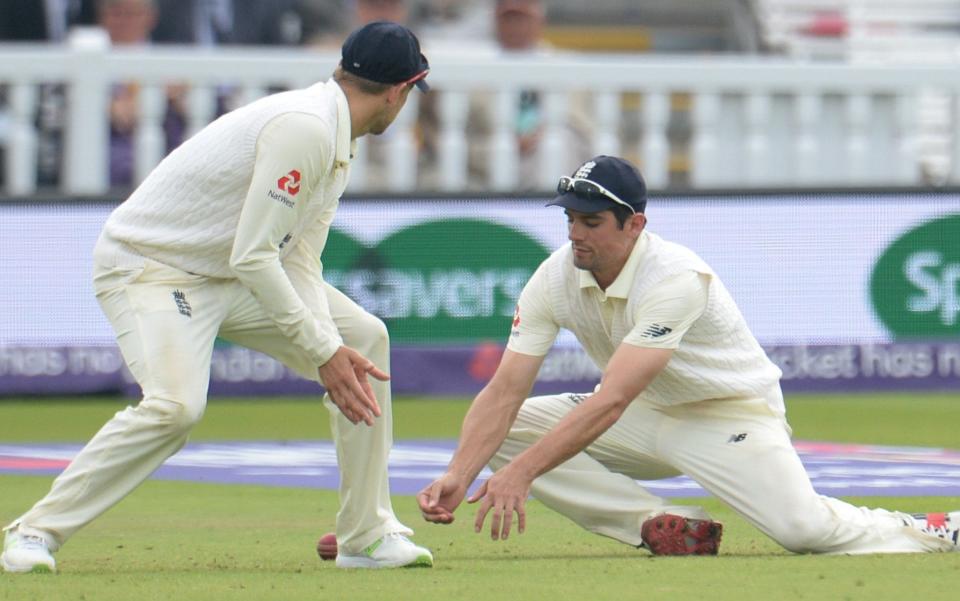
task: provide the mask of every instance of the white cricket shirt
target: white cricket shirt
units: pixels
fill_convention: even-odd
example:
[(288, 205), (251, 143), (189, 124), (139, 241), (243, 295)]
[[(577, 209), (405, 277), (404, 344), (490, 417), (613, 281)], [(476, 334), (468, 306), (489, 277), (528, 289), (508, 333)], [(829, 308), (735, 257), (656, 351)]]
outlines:
[(104, 266), (138, 267), (145, 257), (194, 274), (217, 278), (236, 278), (249, 288), (278, 328), (320, 366), (343, 344), (331, 319), (322, 288), (321, 254), (342, 193), (346, 186), (355, 143), (351, 139), (350, 109), (343, 91), (332, 79), (304, 89), (271, 95), (220, 117), (169, 154), (107, 221), (95, 251), (95, 259)]
[(666, 367), (642, 393), (641, 398), (669, 405), (710, 399), (767, 397), (770, 388), (778, 383), (780, 372), (755, 340), (731, 297), (713, 271), (691, 251), (646, 231), (641, 234), (619, 276), (604, 292), (589, 272), (575, 268), (569, 244), (544, 261), (522, 291), (507, 348), (513, 351), (534, 356), (546, 356), (561, 328), (570, 330), (602, 371), (620, 343), (643, 347), (675, 349)]

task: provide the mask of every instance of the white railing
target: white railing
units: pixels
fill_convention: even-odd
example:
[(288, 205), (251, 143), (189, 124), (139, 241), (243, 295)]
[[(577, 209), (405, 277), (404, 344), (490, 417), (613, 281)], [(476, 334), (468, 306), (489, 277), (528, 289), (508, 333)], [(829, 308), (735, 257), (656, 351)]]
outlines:
[[(676, 171), (683, 172), (685, 184), (695, 188), (737, 187), (914, 185), (927, 183), (917, 148), (920, 119), (915, 103), (921, 90), (937, 89), (949, 99), (950, 110), (941, 125), (950, 140), (942, 183), (960, 184), (960, 72), (957, 65), (857, 65), (802, 63), (779, 59), (697, 56), (646, 57), (613, 55), (473, 56), (433, 52), (430, 57), (439, 118), (435, 191), (458, 192), (468, 188), (467, 154), (475, 140), (466, 134), (471, 93), (480, 90), (493, 92), (486, 191), (509, 191), (521, 186), (549, 191), (559, 174), (575, 168), (560, 132), (573, 95), (589, 94), (589, 147), (574, 150), (628, 156), (638, 161), (652, 189), (666, 189)], [(6, 127), (0, 141), (5, 146), (6, 194), (21, 196), (36, 192), (37, 133), (34, 127), (38, 83), (65, 82), (68, 92), (61, 192), (75, 196), (108, 192), (108, 102), (113, 82), (139, 83), (135, 176), (140, 179), (162, 158), (165, 143), (161, 124), (167, 84), (187, 84), (187, 131), (195, 131), (214, 118), (216, 91), (230, 85), (248, 100), (263, 95), (271, 86), (302, 87), (330, 76), (338, 55), (307, 50), (171, 48), (111, 51), (102, 44), (75, 43), (72, 47), (0, 46), (0, 84), (7, 87)], [(383, 171), (367, 169), (366, 139), (355, 169), (351, 190), (424, 191), (416, 127), (418, 94), (410, 94), (411, 102), (382, 142), (386, 145)], [(519, 90), (538, 89), (545, 114), (536, 182), (519, 181), (517, 146), (512, 135)], [(675, 124), (686, 123), (690, 134), (678, 142)]]

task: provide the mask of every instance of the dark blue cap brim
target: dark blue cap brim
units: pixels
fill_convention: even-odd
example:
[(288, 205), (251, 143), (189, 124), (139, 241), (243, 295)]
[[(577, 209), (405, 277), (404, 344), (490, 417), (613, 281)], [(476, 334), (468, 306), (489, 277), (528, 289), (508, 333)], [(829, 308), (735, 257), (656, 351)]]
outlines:
[[(430, 86), (426, 81), (426, 74), (424, 77), (416, 81), (415, 84), (420, 90), (421, 92), (425, 93), (430, 90)], [(420, 57), (420, 71), (423, 72), (429, 73), (430, 68), (429, 63), (425, 56), (421, 52)]]
[(559, 206), (579, 212), (584, 213), (597, 213), (620, 205), (612, 201), (601, 196), (594, 198), (588, 198), (576, 195), (573, 191), (569, 191), (556, 197), (544, 206)]

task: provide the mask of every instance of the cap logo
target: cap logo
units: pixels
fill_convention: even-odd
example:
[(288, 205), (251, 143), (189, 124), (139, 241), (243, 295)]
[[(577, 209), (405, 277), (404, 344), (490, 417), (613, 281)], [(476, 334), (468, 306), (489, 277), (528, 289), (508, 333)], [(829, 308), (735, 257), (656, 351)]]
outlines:
[(587, 179), (593, 169), (596, 165), (596, 161), (588, 161), (579, 168), (574, 175), (574, 179)]
[(360, 68), (361, 64), (357, 62), (353, 62), (353, 66), (356, 68)]

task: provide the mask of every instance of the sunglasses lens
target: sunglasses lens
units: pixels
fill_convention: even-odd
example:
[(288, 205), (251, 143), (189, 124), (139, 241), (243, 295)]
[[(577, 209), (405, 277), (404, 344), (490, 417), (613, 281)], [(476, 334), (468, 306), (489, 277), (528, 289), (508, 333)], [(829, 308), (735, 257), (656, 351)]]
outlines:
[(586, 197), (587, 199), (591, 199), (596, 195), (603, 195), (594, 183), (584, 180), (574, 181), (573, 186), (574, 192), (579, 195)]

